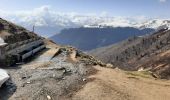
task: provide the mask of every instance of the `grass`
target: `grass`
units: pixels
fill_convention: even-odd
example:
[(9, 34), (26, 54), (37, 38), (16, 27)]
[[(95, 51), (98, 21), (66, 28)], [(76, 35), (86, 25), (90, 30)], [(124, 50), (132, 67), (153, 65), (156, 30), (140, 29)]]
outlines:
[(148, 71), (126, 71), (125, 73), (132, 76), (136, 76), (146, 78), (153, 78), (152, 73)]

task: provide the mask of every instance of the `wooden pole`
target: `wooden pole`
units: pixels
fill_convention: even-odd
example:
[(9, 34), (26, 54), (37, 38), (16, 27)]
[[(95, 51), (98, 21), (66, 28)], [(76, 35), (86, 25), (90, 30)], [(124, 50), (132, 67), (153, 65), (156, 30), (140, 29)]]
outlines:
[(32, 30), (33, 34), (35, 30), (35, 25), (33, 25), (33, 32)]

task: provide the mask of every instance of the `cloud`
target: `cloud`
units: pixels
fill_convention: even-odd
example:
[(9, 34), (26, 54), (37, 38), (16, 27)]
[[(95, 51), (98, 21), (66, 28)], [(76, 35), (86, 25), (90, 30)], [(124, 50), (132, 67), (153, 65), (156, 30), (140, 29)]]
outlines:
[(164, 3), (168, 0), (158, 0), (162, 3)]
[(118, 25), (118, 23), (122, 23), (126, 24), (126, 25), (133, 21), (142, 21), (145, 19), (144, 16), (140, 17), (133, 18), (117, 17), (110, 17), (108, 12), (102, 12), (99, 14), (94, 14), (96, 13), (90, 14), (81, 14), (74, 12), (67, 13), (59, 12), (52, 10), (52, 7), (48, 5), (45, 5), (40, 7), (29, 11), (20, 11), (12, 12), (4, 11), (0, 10), (0, 17), (4, 18), (11, 21), (24, 26), (27, 27), (35, 25), (36, 26), (62, 27), (73, 27), (87, 25), (91, 25), (103, 23), (108, 23), (112, 22), (113, 23), (117, 23), (117, 24), (114, 25)]
[(36, 8), (31, 11), (24, 11), (8, 12), (0, 11), (0, 17), (4, 18), (16, 23), (26, 26), (34, 25), (39, 26), (53, 26), (57, 25), (58, 22), (58, 25), (62, 25), (65, 24), (67, 26), (66, 22), (68, 22), (67, 18), (66, 20), (65, 18), (62, 14), (58, 13), (55, 12), (51, 10), (50, 6), (41, 6), (43, 7)]
[[(82, 14), (74, 12), (65, 13), (63, 12), (54, 11), (51, 6), (47, 5), (45, 5), (40, 7), (32, 10), (24, 11), (17, 11), (13, 12), (5, 11), (0, 10), (0, 17), (13, 22), (20, 25), (32, 30), (32, 26), (34, 25), (37, 27), (41, 27), (44, 29), (39, 32), (42, 33), (42, 32), (46, 33), (44, 30), (48, 31), (53, 30), (49, 33), (55, 33), (60, 31), (61, 29), (66, 28), (71, 28), (84, 26), (95, 25), (101, 25), (116, 26), (114, 27), (121, 26), (125, 27), (128, 26), (133, 26), (136, 24), (145, 22), (149, 19), (147, 17), (143, 16), (128, 17), (116, 16), (110, 16), (109, 13), (104, 11), (99, 14), (94, 13), (90, 13)], [(56, 30), (57, 29), (59, 30)]]

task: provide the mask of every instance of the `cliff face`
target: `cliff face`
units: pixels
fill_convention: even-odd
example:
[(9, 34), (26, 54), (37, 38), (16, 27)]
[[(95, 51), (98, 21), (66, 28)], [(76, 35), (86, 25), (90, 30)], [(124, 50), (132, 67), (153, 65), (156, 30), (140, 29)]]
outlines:
[(96, 49), (90, 52), (99, 59), (105, 62), (114, 64), (125, 70), (133, 70), (146, 69), (151, 71), (157, 74), (159, 76), (157, 77), (165, 78), (169, 78), (170, 74), (169, 70), (170, 68), (169, 62), (168, 60), (170, 57), (169, 53), (170, 47), (170, 31), (168, 30), (162, 30), (153, 34), (141, 37), (137, 37), (131, 38), (127, 40), (122, 42), (108, 47)]
[(39, 37), (34, 33), (29, 31), (22, 27), (16, 25), (12, 23), (7, 21), (0, 18), (0, 37), (4, 39), (5, 42), (11, 44), (11, 43), (15, 43), (21, 41), (27, 40), (32, 38)]

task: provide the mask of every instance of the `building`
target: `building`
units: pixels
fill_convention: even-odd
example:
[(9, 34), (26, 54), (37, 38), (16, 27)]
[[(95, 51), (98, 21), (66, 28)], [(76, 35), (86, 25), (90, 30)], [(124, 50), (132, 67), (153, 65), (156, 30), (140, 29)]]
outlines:
[(4, 21), (1, 17), (0, 19), (0, 67), (5, 66), (3, 65), (8, 65), (15, 64), (15, 63), (23, 61), (31, 56), (33, 56), (38, 52), (45, 48), (45, 45), (42, 37), (39, 36), (33, 32), (29, 31), (26, 29), (22, 27), (5, 20)]
[(39, 37), (35, 37), (37, 38), (33, 38), (26, 40), (22, 41), (11, 44), (5, 43), (1, 37), (0, 40), (0, 63), (4, 65), (6, 64), (7, 65), (15, 64), (15, 63), (23, 61), (31, 56), (33, 56), (38, 52), (45, 48), (45, 45), (43, 39)]

